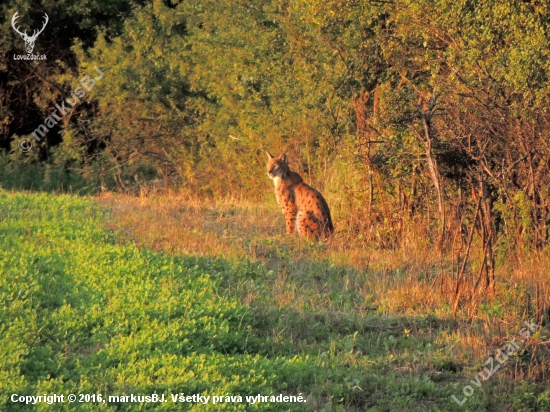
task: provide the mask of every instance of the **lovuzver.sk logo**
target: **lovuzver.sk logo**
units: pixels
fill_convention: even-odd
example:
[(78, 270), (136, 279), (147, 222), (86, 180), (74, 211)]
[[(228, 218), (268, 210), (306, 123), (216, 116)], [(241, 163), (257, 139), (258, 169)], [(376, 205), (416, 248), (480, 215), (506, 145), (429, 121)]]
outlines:
[(41, 34), (45, 28), (49, 20), (48, 14), (44, 13), (44, 20), (42, 28), (39, 30), (34, 30), (31, 36), (27, 35), (27, 29), (22, 33), (16, 25), (16, 21), (18, 17), (18, 11), (16, 11), (13, 16), (11, 22), (12, 26), (16, 33), (20, 35), (24, 40), (26, 49), (28, 54), (26, 55), (14, 55), (14, 60), (45, 60), (47, 59), (45, 54), (41, 55), (36, 55), (32, 54), (34, 48), (35, 42), (39, 34)]

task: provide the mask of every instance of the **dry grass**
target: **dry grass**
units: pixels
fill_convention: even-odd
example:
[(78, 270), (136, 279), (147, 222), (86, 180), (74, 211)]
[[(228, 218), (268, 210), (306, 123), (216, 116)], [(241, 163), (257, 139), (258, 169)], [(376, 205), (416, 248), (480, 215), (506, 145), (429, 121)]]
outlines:
[[(284, 232), (283, 216), (275, 203), (262, 204), (230, 199), (215, 202), (177, 196), (137, 197), (108, 193), (99, 198), (100, 202), (111, 211), (110, 229), (118, 231), (122, 237), (144, 247), (176, 254), (191, 254), (237, 260), (245, 258), (253, 262), (261, 263), (274, 272), (274, 290), (288, 289), (290, 278), (313, 271), (322, 271), (326, 267), (339, 270), (341, 277), (337, 286), (344, 291), (351, 288), (359, 292), (369, 302), (366, 307), (383, 302), (383, 310), (396, 313), (412, 310), (427, 313), (433, 311), (442, 304), (439, 293), (428, 283), (438, 269), (438, 258), (427, 244), (422, 246), (420, 242), (408, 242), (411, 246), (396, 250), (375, 248), (372, 244), (359, 241), (350, 242), (350, 234), (338, 229), (331, 241), (315, 243), (289, 237)], [(319, 273), (319, 289), (323, 289), (322, 273)], [(311, 302), (316, 306), (323, 306), (322, 301)]]
[[(466, 299), (461, 302), (458, 321), (451, 320), (454, 281), (449, 257), (442, 261), (434, 246), (425, 240), (425, 229), (419, 226), (407, 230), (399, 249), (380, 248), (375, 242), (362, 242), (352, 229), (357, 222), (345, 218), (344, 207), (336, 208), (335, 218), (336, 234), (329, 243), (307, 242), (285, 236), (283, 216), (274, 201), (263, 204), (231, 199), (218, 201), (202, 200), (181, 196), (147, 196), (136, 197), (106, 193), (98, 199), (110, 212), (109, 227), (126, 240), (132, 240), (142, 247), (176, 254), (190, 254), (220, 258), (237, 263), (245, 261), (264, 266), (270, 275), (265, 281), (269, 286), (260, 291), (248, 286), (244, 287), (236, 281), (225, 286), (250, 307), (266, 303), (265, 292), (270, 295), (268, 301), (280, 308), (286, 308), (301, 312), (305, 309), (328, 314), (336, 319), (343, 314), (365, 318), (373, 313), (384, 316), (399, 316), (412, 319), (409, 325), (406, 320), (398, 328), (412, 328), (412, 333), (426, 333), (414, 326), (414, 319), (430, 317), (448, 329), (438, 332), (437, 343), (446, 348), (459, 363), (486, 359), (488, 351), (516, 336), (526, 320), (534, 316), (545, 325), (548, 320), (549, 278), (550, 259), (541, 255), (521, 258), (521, 264), (514, 267), (505, 264), (498, 267), (496, 293), (478, 293), (472, 301)], [(543, 333), (530, 341), (531, 350), (541, 355), (527, 373), (534, 378), (542, 379), (548, 366), (547, 331), (543, 328)], [(445, 281), (442, 288), (438, 275), (443, 272)], [(475, 252), (471, 272), (476, 273)], [(464, 287), (473, 288), (469, 277)], [(280, 331), (273, 331), (273, 338), (277, 339)]]

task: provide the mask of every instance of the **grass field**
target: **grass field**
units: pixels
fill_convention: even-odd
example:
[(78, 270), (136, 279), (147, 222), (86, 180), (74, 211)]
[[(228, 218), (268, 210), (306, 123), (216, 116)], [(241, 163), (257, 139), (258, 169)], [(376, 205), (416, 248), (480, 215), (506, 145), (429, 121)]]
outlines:
[[(525, 297), (531, 294), (532, 271), (545, 267), (547, 262), (529, 263), (509, 271), (506, 282), (500, 282), (497, 297), (480, 297), (476, 317), (453, 320), (445, 292), (431, 285), (439, 265), (431, 247), (417, 240), (401, 250), (384, 250), (356, 242), (339, 232), (330, 244), (301, 242), (282, 235), (283, 219), (273, 203), (262, 205), (237, 201), (209, 202), (177, 197), (137, 197), (106, 195), (98, 199), (0, 191), (0, 407), (4, 410), (143, 410), (161, 408), (169, 410), (440, 411), (550, 411), (548, 329), (545, 324), (514, 352), (493, 376), (477, 385), (473, 382), (491, 353), (519, 335), (533, 311)], [(23, 405), (9, 400), (12, 394), (79, 393), (110, 395), (165, 393), (168, 402), (135, 404), (121, 402)], [(242, 396), (243, 401), (201, 404), (173, 403), (168, 394), (215, 396)], [(305, 403), (246, 403), (245, 395), (304, 395)], [(461, 407), (451, 398), (464, 399), (463, 386), (473, 387), (473, 393)]]

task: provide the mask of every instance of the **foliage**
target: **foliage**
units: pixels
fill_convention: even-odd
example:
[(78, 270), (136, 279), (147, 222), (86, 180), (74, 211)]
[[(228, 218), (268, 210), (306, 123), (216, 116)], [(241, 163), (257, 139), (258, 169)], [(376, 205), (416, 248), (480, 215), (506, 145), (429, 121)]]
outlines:
[[(43, 121), (55, 107), (55, 103), (59, 103), (69, 96), (74, 87), (67, 79), (78, 74), (79, 64), (71, 48), (76, 38), (84, 43), (85, 47), (90, 47), (96, 41), (96, 27), (100, 27), (111, 35), (116, 35), (120, 32), (124, 19), (130, 16), (133, 8), (141, 4), (141, 0), (133, 1), (120, 0), (114, 1), (59, 1), (43, 0), (30, 3), (8, 0), (0, 5), (1, 16), (0, 29), (3, 34), (0, 40), (0, 48), (2, 52), (0, 59), (0, 116), (2, 128), (0, 130), (0, 148), (5, 149), (17, 147), (17, 140), (13, 141), (14, 135), (21, 137), (28, 135)], [(22, 38), (11, 28), (11, 18), (17, 10), (20, 16), (18, 21), (21, 30), (31, 33), (42, 24), (45, 12), (49, 17), (49, 22), (37, 40), (33, 54), (46, 54), (47, 60), (43, 61), (14, 60), (14, 55), (26, 54)], [(62, 124), (55, 126), (39, 145), (40, 155), (43, 160), (51, 158), (50, 149), (61, 142), (61, 136), (69, 124), (94, 109), (89, 101), (78, 107), (62, 119)], [(93, 140), (88, 137), (87, 145), (94, 145)]]
[[(540, 250), (547, 242), (549, 212), (547, 203), (550, 178), (545, 168), (550, 159), (546, 141), (547, 72), (548, 22), (542, 5), (519, 2), (472, 5), (469, 1), (360, 3), (351, 1), (313, 2), (217, 2), (198, 0), (170, 5), (157, 0), (140, 8), (125, 23), (121, 35), (110, 41), (103, 35), (89, 51), (76, 50), (83, 68), (108, 67), (110, 81), (98, 90), (97, 98), (101, 114), (92, 122), (93, 135), (103, 140), (107, 148), (99, 174), (108, 176), (114, 170), (120, 181), (141, 183), (149, 177), (135, 171), (155, 169), (153, 174), (186, 190), (216, 196), (239, 192), (251, 196), (265, 191), (267, 184), (263, 178), (264, 149), (289, 151), (294, 164), (314, 185), (350, 198), (350, 210), (367, 205), (367, 223), (377, 223), (379, 234), (400, 232), (394, 221), (418, 215), (431, 220), (429, 209), (437, 205), (442, 232), (459, 230), (464, 221), (471, 221), (476, 198), (482, 196), (484, 224), (493, 246), (503, 226), (519, 224), (531, 233), (523, 238)], [(514, 205), (519, 190), (531, 205), (529, 215), (519, 211), (502, 215), (492, 206), (497, 203)], [(386, 241), (394, 244), (400, 236), (389, 235)], [(521, 215), (522, 223), (508, 219)], [(474, 199), (463, 196), (473, 191)]]

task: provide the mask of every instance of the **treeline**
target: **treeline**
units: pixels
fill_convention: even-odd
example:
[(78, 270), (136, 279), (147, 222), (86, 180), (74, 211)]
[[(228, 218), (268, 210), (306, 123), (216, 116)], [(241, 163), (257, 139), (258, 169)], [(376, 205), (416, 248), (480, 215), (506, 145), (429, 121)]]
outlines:
[[(79, 184), (89, 187), (131, 191), (152, 183), (209, 196), (236, 195), (262, 197), (269, 188), (265, 173), (265, 149), (288, 152), (294, 168), (334, 199), (341, 199), (351, 220), (342, 209), (340, 226), (353, 235), (369, 234), (388, 246), (400, 243), (409, 222), (423, 221), (441, 251), (459, 240), (467, 251), (474, 230), (479, 236), (486, 257), (483, 264), (487, 285), (491, 284), (498, 249), (521, 248), (542, 251), (548, 244), (550, 218), (549, 59), (550, 18), (548, 1), (401, 0), (389, 1), (262, 0), (238, 1), (209, 0), (95, 3), (42, 1), (31, 9), (18, 10), (28, 24), (40, 25), (43, 11), (50, 15), (49, 27), (37, 40), (36, 52), (48, 54), (47, 62), (13, 61), (13, 53), (23, 54), (23, 43), (9, 25), (17, 3), (12, 0), (2, 6), (2, 60), (0, 72), (2, 132), (0, 142), (4, 150), (2, 179), (40, 185), (28, 177), (30, 165), (56, 171), (56, 179), (77, 171)], [(23, 155), (17, 148), (17, 139), (29, 136), (58, 103), (70, 95), (80, 77), (97, 67), (106, 75), (90, 93), (91, 97), (68, 114), (37, 149)]]

